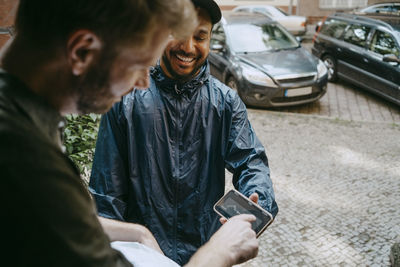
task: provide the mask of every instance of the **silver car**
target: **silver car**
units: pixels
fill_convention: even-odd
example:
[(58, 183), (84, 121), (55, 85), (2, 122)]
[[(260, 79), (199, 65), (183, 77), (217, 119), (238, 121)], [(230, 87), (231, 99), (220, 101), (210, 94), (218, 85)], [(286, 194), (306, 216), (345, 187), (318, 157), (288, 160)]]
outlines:
[(257, 14), (233, 12), (235, 13), (225, 14), (221, 22), (214, 27), (211, 42), (211, 52), (209, 58), (211, 74), (237, 91), (242, 100), (248, 105), (262, 107), (275, 107), (295, 105), (316, 101), (325, 94), (328, 80), (328, 71), (323, 62), (303, 48), (296, 38), (278, 23), (265, 16)]

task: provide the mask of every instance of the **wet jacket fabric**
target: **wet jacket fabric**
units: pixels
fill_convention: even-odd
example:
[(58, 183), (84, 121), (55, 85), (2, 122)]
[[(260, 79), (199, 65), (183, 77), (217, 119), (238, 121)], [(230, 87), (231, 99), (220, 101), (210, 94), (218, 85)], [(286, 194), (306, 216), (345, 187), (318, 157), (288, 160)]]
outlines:
[(220, 225), (217, 214), (213, 210), (213, 206), (224, 193), (225, 183), (225, 167), (233, 173), (233, 186), (247, 196), (256, 191), (260, 196), (259, 204), (275, 216), (279, 212), (274, 197), (266, 153), (248, 120), (245, 106), (236, 93), (210, 75), (207, 63), (196, 78), (184, 84), (180, 84), (166, 76), (159, 65), (151, 71), (151, 81), (149, 90), (136, 90), (127, 95), (106, 114), (102, 118), (98, 136), (90, 184), (90, 189), (97, 204), (99, 214), (104, 217), (143, 224), (153, 233), (165, 254), (179, 264), (184, 264), (197, 249), (208, 240)]
[(121, 253), (111, 248), (109, 238), (104, 232), (97, 217), (95, 205), (75, 166), (62, 151), (60, 133), (63, 119), (57, 111), (16, 77), (0, 70), (0, 187), (2, 191), (0, 195), (1, 211), (2, 238), (6, 244), (2, 249), (2, 259), (4, 266), (88, 266), (96, 267), (103, 266), (132, 266)]

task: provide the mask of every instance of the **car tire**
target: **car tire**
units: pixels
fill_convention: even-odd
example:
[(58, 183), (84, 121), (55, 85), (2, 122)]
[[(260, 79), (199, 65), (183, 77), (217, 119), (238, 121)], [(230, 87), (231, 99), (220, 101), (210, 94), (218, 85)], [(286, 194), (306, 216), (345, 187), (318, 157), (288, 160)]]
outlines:
[(322, 60), (327, 68), (328, 68), (328, 80), (329, 82), (333, 82), (337, 81), (338, 77), (337, 76), (337, 66), (336, 61), (333, 57), (329, 55), (326, 55), (322, 57)]
[(232, 89), (238, 93), (239, 93), (238, 87), (238, 83), (234, 77), (230, 76), (227, 80), (227, 85)]
[(232, 89), (234, 90), (245, 104), (248, 105), (247, 99), (246, 98), (241, 92), (239, 88), (239, 84), (236, 79), (232, 76), (230, 76), (227, 80), (226, 84)]

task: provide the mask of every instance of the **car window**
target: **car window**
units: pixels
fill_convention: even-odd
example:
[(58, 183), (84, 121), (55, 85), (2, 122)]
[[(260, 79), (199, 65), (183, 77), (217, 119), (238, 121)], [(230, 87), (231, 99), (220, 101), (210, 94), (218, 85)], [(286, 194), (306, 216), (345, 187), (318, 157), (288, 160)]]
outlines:
[(391, 8), (391, 6), (387, 5), (383, 6), (377, 7), (372, 11), (379, 13), (380, 12), (390, 12)]
[(364, 12), (369, 13), (378, 13), (386, 9), (385, 8), (384, 6), (374, 6), (372, 7), (366, 8), (364, 11)]
[(380, 31), (376, 31), (372, 39), (371, 45), (370, 46), (370, 50), (381, 55), (392, 54), (396, 55), (398, 57), (400, 56), (400, 52), (393, 37), (388, 33)]
[(363, 9), (362, 11), (366, 13), (382, 13), (386, 14), (387, 13), (392, 14), (390, 13), (395, 13), (395, 14), (400, 12), (400, 5), (381, 5), (379, 6), (374, 6), (367, 8)]
[(244, 12), (250, 12), (250, 8), (240, 8), (235, 11)]
[(335, 38), (340, 38), (344, 31), (347, 25), (348, 24), (344, 21), (333, 19), (328, 19), (330, 20), (326, 20), (322, 27), (320, 31), (320, 33), (322, 33)]
[(229, 36), (232, 50), (238, 53), (248, 53), (268, 51), (294, 48), (299, 46), (299, 45), (295, 38), (291, 35), (282, 27), (279, 24), (271, 23), (259, 25), (253, 24), (235, 24), (227, 26), (227, 35)]
[(246, 7), (243, 7), (235, 9), (236, 12), (249, 12), (250, 10), (251, 9)]
[(347, 30), (345, 33), (344, 37), (344, 41), (358, 46), (363, 47), (365, 46), (368, 35), (371, 29), (370, 27), (362, 25), (351, 25)]

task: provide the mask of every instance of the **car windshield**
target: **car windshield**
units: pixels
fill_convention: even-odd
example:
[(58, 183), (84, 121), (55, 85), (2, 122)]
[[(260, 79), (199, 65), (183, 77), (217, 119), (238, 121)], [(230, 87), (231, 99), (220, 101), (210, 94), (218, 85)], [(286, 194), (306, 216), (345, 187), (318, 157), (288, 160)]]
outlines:
[(279, 25), (274, 23), (273, 23), (259, 25), (253, 24), (232, 24), (227, 27), (227, 35), (229, 36), (231, 43), (231, 49), (237, 53), (252, 53), (268, 51), (273, 51), (285, 49), (290, 49), (299, 47), (299, 44), (294, 37)]

